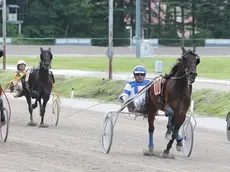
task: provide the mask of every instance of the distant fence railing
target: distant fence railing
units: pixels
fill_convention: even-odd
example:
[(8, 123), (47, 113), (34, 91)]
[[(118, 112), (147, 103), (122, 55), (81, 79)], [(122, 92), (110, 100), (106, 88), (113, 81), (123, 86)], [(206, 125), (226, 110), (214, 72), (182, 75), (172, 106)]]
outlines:
[(206, 39), (205, 42), (205, 47), (229, 47), (230, 45), (230, 39)]
[[(13, 38), (7, 37), (6, 40), (7, 45), (62, 45), (91, 46), (107, 46), (108, 44), (108, 38)], [(211, 47), (230, 47), (230, 39), (217, 39), (195, 38), (191, 38), (189, 39), (185, 39), (184, 41), (184, 45), (186, 46), (190, 46)], [(157, 47), (168, 46), (173, 47), (177, 47), (181, 46), (182, 40), (177, 38), (157, 38), (147, 39), (147, 38), (143, 40), (148, 40), (151, 44), (152, 46)], [(130, 46), (130, 39), (128, 38), (113, 38), (113, 42), (114, 46)], [(135, 37), (132, 41), (132, 46), (136, 46), (136, 42)], [(0, 44), (4, 43), (2, 38), (0, 38), (0, 39)]]

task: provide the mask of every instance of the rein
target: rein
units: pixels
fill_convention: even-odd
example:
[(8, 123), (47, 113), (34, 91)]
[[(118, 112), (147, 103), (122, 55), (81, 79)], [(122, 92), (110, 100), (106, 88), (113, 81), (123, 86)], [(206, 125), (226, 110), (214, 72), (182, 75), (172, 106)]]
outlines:
[(170, 77), (174, 80), (178, 80), (184, 78), (186, 74), (185, 73), (181, 76), (175, 77)]

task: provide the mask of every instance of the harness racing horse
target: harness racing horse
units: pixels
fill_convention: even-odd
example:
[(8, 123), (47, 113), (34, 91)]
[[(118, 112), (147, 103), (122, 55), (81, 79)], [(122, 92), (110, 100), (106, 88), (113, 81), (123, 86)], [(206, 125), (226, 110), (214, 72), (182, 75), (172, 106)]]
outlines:
[[(47, 102), (49, 101), (51, 92), (52, 90), (52, 84), (54, 83), (54, 79), (52, 73), (50, 73), (49, 69), (51, 66), (52, 58), (53, 58), (50, 47), (47, 51), (42, 48), (40, 48), (41, 52), (40, 57), (40, 66), (36, 68), (32, 68), (30, 72), (29, 80), (28, 81), (28, 86), (25, 84), (27, 84), (24, 80), (26, 76), (22, 77), (23, 94), (26, 98), (30, 115), (30, 122), (26, 125), (33, 126), (37, 125), (33, 120), (33, 111), (37, 106), (37, 102), (39, 102), (41, 120), (40, 125), (40, 127), (48, 127), (48, 126), (44, 124), (44, 118)], [(32, 99), (30, 98), (35, 99), (35, 103), (31, 104)], [(41, 98), (43, 101), (43, 103), (41, 103)]]
[[(191, 86), (195, 81), (197, 75), (196, 70), (197, 65), (200, 63), (200, 58), (195, 52), (195, 48), (194, 46), (193, 51), (189, 50), (186, 51), (184, 47), (181, 48), (183, 52), (182, 57), (178, 58), (177, 68), (173, 67), (176, 72), (174, 72), (175, 75), (164, 82), (162, 89), (164, 93), (163, 95), (164, 103), (158, 102), (158, 95), (154, 94), (154, 84), (147, 90), (146, 97), (146, 106), (148, 115), (149, 133), (149, 140), (148, 153), (152, 153), (154, 148), (153, 135), (155, 127), (154, 126), (154, 122), (157, 111), (160, 110), (164, 111), (166, 116), (168, 117), (168, 120), (166, 136), (170, 134), (170, 140), (168, 143), (166, 148), (163, 153), (164, 156), (168, 156), (171, 148), (174, 141), (178, 135), (179, 130), (181, 126), (185, 120), (188, 109), (190, 105), (191, 97)], [(178, 147), (179, 145), (182, 149), (182, 140), (176, 143)]]

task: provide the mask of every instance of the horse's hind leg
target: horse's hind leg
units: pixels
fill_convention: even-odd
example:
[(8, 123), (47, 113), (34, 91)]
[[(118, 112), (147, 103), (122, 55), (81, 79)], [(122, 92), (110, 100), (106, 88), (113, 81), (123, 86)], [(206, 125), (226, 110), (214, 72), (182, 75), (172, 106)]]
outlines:
[(42, 128), (47, 127), (49, 126), (47, 125), (45, 125), (44, 122), (44, 118), (46, 107), (48, 100), (44, 100), (43, 98), (43, 103), (41, 106), (41, 100), (39, 100), (40, 110), (40, 114), (41, 118), (40, 127), (44, 127)]
[(149, 138), (148, 151), (143, 154), (149, 155), (147, 154), (153, 154), (154, 144), (154, 140), (153, 136), (155, 127), (154, 125), (154, 121), (155, 115), (157, 111), (155, 108), (156, 107), (151, 107), (151, 108), (150, 112), (148, 108), (148, 120), (149, 128), (148, 126)]
[(35, 126), (38, 124), (34, 123), (33, 118), (33, 109), (31, 105), (31, 98), (29, 94), (27, 94), (26, 97), (27, 102), (30, 115), (30, 122), (27, 123), (28, 126)]

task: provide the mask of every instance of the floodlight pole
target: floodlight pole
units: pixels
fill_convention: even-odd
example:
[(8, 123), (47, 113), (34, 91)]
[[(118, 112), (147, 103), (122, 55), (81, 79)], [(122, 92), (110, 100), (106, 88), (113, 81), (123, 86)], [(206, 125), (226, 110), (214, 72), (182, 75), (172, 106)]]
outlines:
[(108, 22), (109, 26), (109, 33), (108, 31), (109, 41), (108, 53), (109, 61), (109, 78), (111, 81), (112, 77), (112, 68), (113, 52), (112, 54), (113, 49), (112, 51), (113, 45), (113, 0), (109, 0), (109, 24)]
[(5, 71), (6, 67), (6, 0), (3, 0), (2, 9), (2, 15), (3, 27), (2, 31), (3, 29), (3, 36), (2, 34), (3, 38), (3, 68)]
[(140, 5), (141, 7), (140, 2), (140, 0), (136, 0), (136, 57), (139, 58), (140, 58), (141, 52), (140, 53), (141, 49), (140, 51), (141, 47), (140, 49), (141, 35), (141, 21), (140, 23), (141, 17), (141, 10)]

